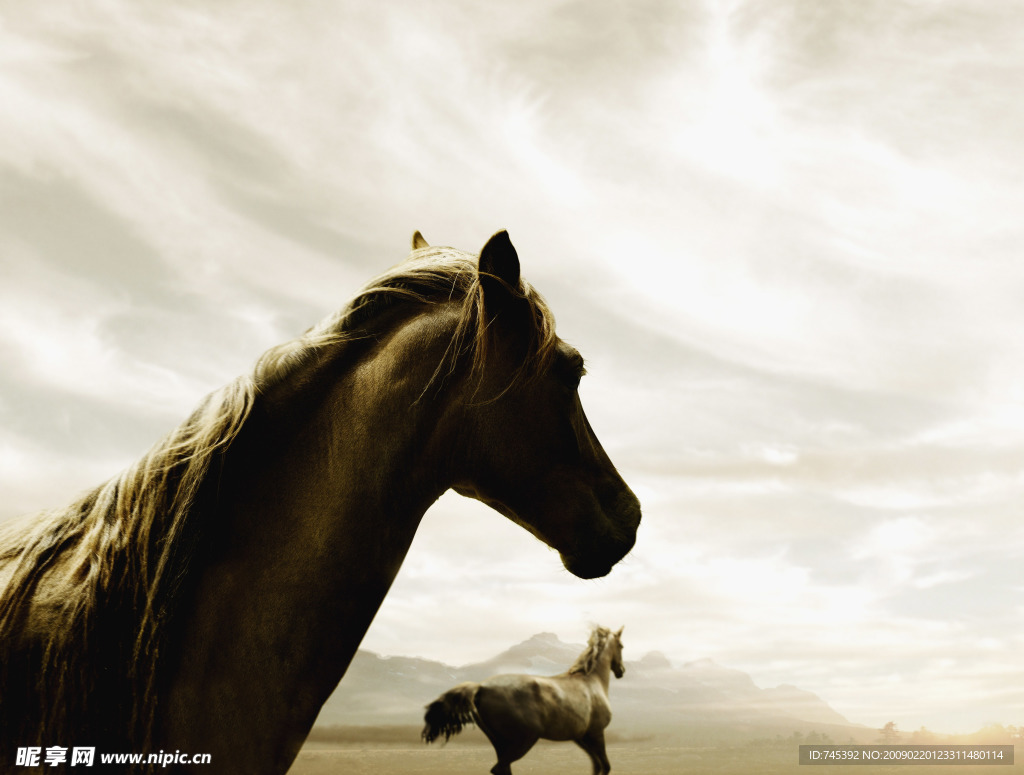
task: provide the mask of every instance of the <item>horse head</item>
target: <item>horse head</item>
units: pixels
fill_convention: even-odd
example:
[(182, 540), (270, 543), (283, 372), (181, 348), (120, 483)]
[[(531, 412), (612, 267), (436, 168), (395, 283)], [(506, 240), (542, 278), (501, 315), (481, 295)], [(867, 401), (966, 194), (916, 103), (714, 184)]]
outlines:
[(623, 646), (621, 637), (624, 627), (620, 627), (620, 630), (612, 634), (607, 647), (611, 650), (611, 659), (610, 663), (611, 669), (616, 678), (622, 678), (625, 673), (625, 666), (622, 657)]
[(604, 576), (634, 545), (641, 514), (639, 501), (619, 475), (586, 418), (577, 389), (585, 372), (581, 354), (554, 334), (553, 322), (540, 297), (521, 281), (519, 257), (506, 232), (495, 233), (479, 254), (478, 349), (463, 400), (462, 429), (454, 489), (460, 494), (480, 500), (529, 531), (560, 553), (565, 568), (582, 579)]

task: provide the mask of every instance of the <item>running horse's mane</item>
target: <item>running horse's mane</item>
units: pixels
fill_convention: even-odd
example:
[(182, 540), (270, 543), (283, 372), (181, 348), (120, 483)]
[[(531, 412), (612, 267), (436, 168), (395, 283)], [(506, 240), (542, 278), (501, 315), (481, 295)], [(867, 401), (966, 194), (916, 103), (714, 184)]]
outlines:
[(575, 674), (588, 675), (595, 669), (599, 659), (607, 644), (608, 640), (612, 635), (612, 630), (597, 625), (592, 631), (586, 648), (578, 657), (572, 666), (568, 669), (567, 674), (571, 675)]
[[(295, 340), (269, 350), (257, 361), (254, 370), (206, 397), (190, 417), (121, 474), (84, 495), (66, 508), (0, 526), (0, 645), (33, 635), (37, 644), (0, 661), (0, 725), (9, 739), (59, 744), (85, 740), (82, 729), (129, 735), (141, 748), (149, 741), (158, 709), (161, 656), (172, 647), (167, 641), (201, 536), (217, 527), (216, 479), (228, 451), (265, 389), (285, 379), (329, 345), (369, 338), (392, 317), (385, 313), (406, 307), (462, 300), (456, 334), (429, 384), (442, 384), (458, 359), (468, 354), (476, 370), (482, 368), (488, 354), (489, 331), (482, 313), (483, 283), (503, 280), (478, 274), (476, 256), (448, 248), (428, 247), (417, 233), (411, 258), (370, 282), (347, 306)], [(527, 304), (534, 325), (526, 357), (514, 379), (527, 379), (550, 359), (557, 343), (553, 319), (542, 298), (521, 279), (516, 288), (506, 288)], [(12, 687), (21, 686), (27, 707), (17, 706)]]

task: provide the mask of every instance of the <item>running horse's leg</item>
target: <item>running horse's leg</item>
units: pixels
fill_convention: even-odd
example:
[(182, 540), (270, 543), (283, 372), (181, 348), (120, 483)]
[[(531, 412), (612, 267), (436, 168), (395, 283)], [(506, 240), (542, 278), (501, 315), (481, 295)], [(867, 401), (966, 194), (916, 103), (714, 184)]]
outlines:
[(593, 775), (609, 775), (611, 768), (610, 763), (607, 756), (605, 746), (604, 733), (602, 729), (595, 732), (589, 732), (583, 737), (575, 741), (589, 756), (592, 762), (593, 770)]
[(533, 746), (539, 738), (530, 736), (516, 737), (508, 735), (501, 735), (496, 737), (488, 736), (498, 756), (498, 761), (490, 771), (494, 775), (511, 775), (511, 763), (520, 760)]
[(520, 759), (530, 750), (537, 741), (538, 737), (527, 734), (510, 734), (506, 729), (499, 733), (481, 722), (480, 728), (488, 738), (495, 750), (498, 760), (490, 771), (493, 775), (511, 775), (511, 764)]
[(490, 772), (494, 775), (511, 775), (511, 764), (520, 759), (533, 747), (539, 738), (536, 733), (522, 724), (510, 704), (510, 700), (502, 690), (495, 690), (483, 684), (476, 696), (477, 724), (491, 742), (499, 759)]

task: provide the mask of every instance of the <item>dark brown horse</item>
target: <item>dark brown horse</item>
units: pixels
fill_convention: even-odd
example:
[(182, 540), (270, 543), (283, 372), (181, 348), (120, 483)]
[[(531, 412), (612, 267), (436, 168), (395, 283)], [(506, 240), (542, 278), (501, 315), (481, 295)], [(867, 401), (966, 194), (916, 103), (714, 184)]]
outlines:
[(583, 358), (554, 334), (554, 322), (542, 298), (520, 279), (519, 258), (505, 231), (490, 238), (478, 257), (451, 249), (430, 247), (417, 232), (409, 259), (372, 282), (348, 306), (299, 338), (265, 353), (252, 372), (206, 398), (193, 415), (130, 468), (63, 510), (4, 525), (0, 537), (0, 770), (13, 765), (16, 746), (95, 746), (98, 751), (212, 753), (212, 766), (195, 771), (225, 773), (283, 773), (288, 769), (323, 703), (338, 684), (398, 571), (425, 510), (449, 487), (488, 504), (560, 552), (565, 567), (582, 579), (603, 576), (631, 549), (640, 517), (640, 504), (615, 470), (588, 424), (577, 394)]
[(587, 647), (566, 673), (551, 677), (515, 674), (499, 675), (480, 683), (465, 682), (446, 692), (428, 706), (422, 736), (429, 744), (444, 734), (446, 742), (469, 722), (478, 725), (494, 746), (499, 760), (491, 770), (492, 775), (511, 775), (511, 764), (524, 756), (539, 739), (576, 742), (590, 756), (593, 775), (608, 775), (611, 769), (605, 746), (604, 732), (612, 717), (609, 699), (610, 675), (621, 678), (625, 672), (622, 656), (622, 629), (614, 633), (602, 626), (593, 630)]

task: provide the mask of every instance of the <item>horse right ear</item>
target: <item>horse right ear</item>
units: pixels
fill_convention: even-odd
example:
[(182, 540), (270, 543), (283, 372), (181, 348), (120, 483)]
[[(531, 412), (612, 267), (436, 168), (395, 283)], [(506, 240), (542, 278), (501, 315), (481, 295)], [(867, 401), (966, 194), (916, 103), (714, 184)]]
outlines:
[(520, 282), (520, 265), (517, 253), (509, 238), (507, 231), (502, 230), (493, 235), (481, 250), (478, 266), (478, 274), (483, 293), (485, 309), (491, 314), (496, 314), (511, 298), (518, 289)]
[(420, 248), (429, 247), (429, 245), (421, 233), (417, 230), (413, 233), (412, 242), (412, 247), (414, 250)]

